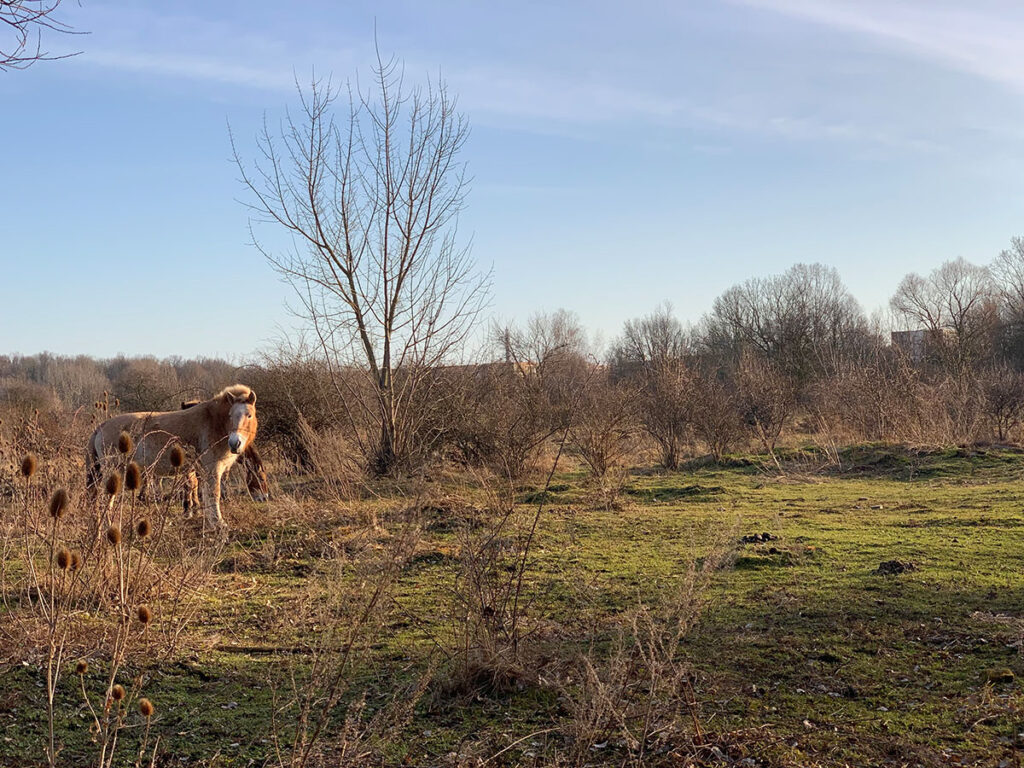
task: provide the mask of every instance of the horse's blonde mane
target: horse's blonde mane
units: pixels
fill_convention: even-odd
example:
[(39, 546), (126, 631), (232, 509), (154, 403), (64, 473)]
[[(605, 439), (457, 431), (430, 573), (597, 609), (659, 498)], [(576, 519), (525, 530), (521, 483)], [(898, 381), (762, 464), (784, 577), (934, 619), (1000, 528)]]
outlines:
[(233, 399), (238, 400), (245, 399), (249, 397), (251, 393), (250, 387), (242, 384), (236, 384), (223, 388), (213, 399), (219, 399), (226, 396), (231, 396)]

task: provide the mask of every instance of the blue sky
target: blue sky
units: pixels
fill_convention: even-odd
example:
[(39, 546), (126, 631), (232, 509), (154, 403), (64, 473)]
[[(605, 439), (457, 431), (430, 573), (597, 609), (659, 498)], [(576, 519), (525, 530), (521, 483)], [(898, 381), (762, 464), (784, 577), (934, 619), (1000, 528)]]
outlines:
[(1024, 228), (1024, 5), (1010, 1), (762, 0), (663, 2), (238, 2), (121, 3), (84, 1), (61, 9), (66, 20), (89, 36), (43, 39), (52, 52), (81, 48), (82, 55), (0, 75), (0, 353), (50, 351), (61, 353), (249, 356), (295, 324), (284, 306), (290, 291), (248, 243), (244, 195), (230, 159), (229, 122), (243, 154), (251, 153), (259, 121), (295, 104), (294, 77), (307, 82), (313, 70), (341, 80), (370, 72), (375, 24), (381, 49), (401, 56), (412, 81), (441, 72), (473, 127), (464, 156), (474, 181), (460, 229), (481, 266), (494, 269), (493, 316), (520, 321), (537, 310), (570, 309), (607, 341), (625, 321), (669, 300), (683, 319), (697, 321), (723, 289), (750, 276), (776, 273), (799, 261), (833, 264), (868, 312), (884, 306), (902, 276), (959, 256), (984, 264)]

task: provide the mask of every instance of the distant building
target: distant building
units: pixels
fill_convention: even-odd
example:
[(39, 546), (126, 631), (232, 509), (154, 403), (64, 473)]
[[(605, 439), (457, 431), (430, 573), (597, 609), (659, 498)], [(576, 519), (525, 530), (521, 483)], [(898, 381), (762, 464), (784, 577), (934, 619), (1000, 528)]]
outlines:
[(956, 332), (952, 329), (943, 329), (938, 337), (934, 331), (920, 329), (916, 330), (896, 331), (891, 332), (891, 344), (902, 351), (914, 364), (923, 362), (934, 349), (938, 340), (955, 340)]
[(912, 362), (917, 363), (921, 362), (925, 358), (927, 347), (927, 331), (923, 330), (909, 330), (905, 331), (893, 331), (891, 334), (891, 345), (901, 350)]

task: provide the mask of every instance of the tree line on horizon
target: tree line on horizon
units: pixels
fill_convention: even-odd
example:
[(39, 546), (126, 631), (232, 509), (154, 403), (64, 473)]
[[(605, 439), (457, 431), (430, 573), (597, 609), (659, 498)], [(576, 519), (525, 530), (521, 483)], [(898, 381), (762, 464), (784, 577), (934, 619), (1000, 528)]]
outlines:
[[(492, 328), (484, 359), (457, 366), (438, 359), (424, 371), (394, 367), (396, 382), (415, 375), (418, 381), (395, 432), (396, 467), (404, 470), (442, 454), (491, 467), (513, 477), (525, 472), (554, 437), (569, 445), (596, 475), (603, 475), (647, 445), (660, 464), (673, 469), (687, 456), (706, 453), (719, 460), (731, 450), (756, 449), (777, 461), (778, 446), (789, 438), (838, 445), (867, 440), (940, 445), (1016, 439), (1024, 411), (1024, 239), (1017, 238), (987, 267), (960, 259), (946, 262), (927, 275), (907, 274), (889, 302), (895, 319), (912, 334), (887, 335), (869, 319), (831, 266), (798, 264), (781, 274), (748, 279), (717, 296), (710, 312), (695, 325), (685, 326), (667, 304), (628, 322), (606, 350), (595, 350), (575, 314), (565, 310), (535, 315), (524, 324)], [(378, 433), (376, 394), (356, 367), (332, 365), (316, 346), (281, 346), (242, 366), (219, 360), (119, 356), (108, 360), (52, 355), (0, 356), (0, 408), (5, 414), (24, 415), (97, 407), (122, 411), (174, 409), (184, 399), (207, 396), (233, 380), (244, 380), (258, 391), (262, 431), (290, 456), (309, 464), (317, 435), (337, 434), (357, 471), (381, 475), (396, 468), (374, 466)]]

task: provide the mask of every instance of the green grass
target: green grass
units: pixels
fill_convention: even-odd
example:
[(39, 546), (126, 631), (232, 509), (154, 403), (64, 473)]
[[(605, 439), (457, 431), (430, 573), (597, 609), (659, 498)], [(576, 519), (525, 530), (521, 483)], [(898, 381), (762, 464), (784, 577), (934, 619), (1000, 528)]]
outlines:
[[(702, 726), (758, 765), (1004, 765), (1019, 765), (1024, 729), (1021, 641), (1024, 607), (1024, 455), (1006, 450), (921, 453), (866, 445), (843, 453), (843, 470), (810, 477), (774, 477), (747, 459), (675, 473), (635, 475), (625, 493), (623, 510), (588, 509), (579, 475), (560, 476), (550, 490), (527, 586), (537, 598), (531, 609), (566, 628), (555, 642), (564, 654), (582, 643), (579, 628), (609, 625), (639, 599), (653, 603), (685, 574), (687, 563), (720, 538), (769, 531), (777, 540), (738, 546), (732, 566), (716, 573), (707, 610), (682, 650), (695, 668)], [(270, 681), (280, 674), (279, 655), (252, 652), (251, 647), (292, 644), (296, 637), (272, 636), (266, 608), (286, 606), (319, 570), (320, 545), (352, 510), (326, 511), (314, 534), (301, 526), (274, 524), (272, 506), (269, 521), (232, 547), (196, 625), (194, 650), (156, 672), (145, 693), (157, 703), (164, 765), (193, 765), (216, 758), (216, 766), (260, 764), (269, 751)], [(450, 765), (449, 752), (489, 756), (524, 736), (550, 728), (567, 715), (557, 694), (541, 685), (446, 699), (435, 691), (421, 703), (412, 722), (387, 750), (390, 763)], [(435, 627), (455, 565), (456, 532), (436, 520), (396, 588), (402, 611), (376, 645), (372, 665), (360, 671), (373, 707), (428, 662)], [(40, 670), (30, 665), (2, 671), (0, 678), (0, 766), (39, 764), (44, 724)], [(69, 762), (86, 753), (87, 726), (69, 689), (61, 732)], [(555, 745), (548, 733), (502, 753), (500, 764), (533, 764)], [(283, 556), (268, 563), (251, 554), (271, 528)], [(882, 560), (912, 562), (915, 570), (893, 577), (873, 573)], [(989, 683), (990, 670), (1011, 670), (1014, 680)], [(595, 753), (595, 763), (616, 764), (616, 755)], [(523, 489), (519, 501), (541, 501), (537, 492)]]

